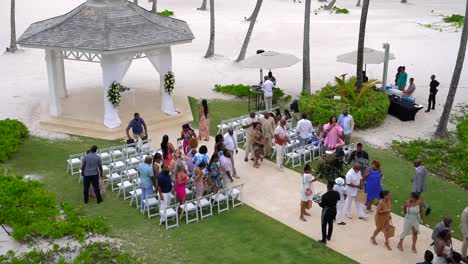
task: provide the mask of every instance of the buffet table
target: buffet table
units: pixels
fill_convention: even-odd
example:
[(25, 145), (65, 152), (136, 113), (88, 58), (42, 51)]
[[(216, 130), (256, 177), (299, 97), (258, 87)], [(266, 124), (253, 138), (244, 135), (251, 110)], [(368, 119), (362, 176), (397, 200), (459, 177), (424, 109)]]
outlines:
[(415, 116), (417, 112), (423, 108), (423, 106), (415, 104), (411, 102), (405, 100), (401, 100), (401, 97), (394, 95), (389, 95), (390, 105), (388, 111), (388, 113), (398, 118), (402, 121), (406, 121), (415, 120)]

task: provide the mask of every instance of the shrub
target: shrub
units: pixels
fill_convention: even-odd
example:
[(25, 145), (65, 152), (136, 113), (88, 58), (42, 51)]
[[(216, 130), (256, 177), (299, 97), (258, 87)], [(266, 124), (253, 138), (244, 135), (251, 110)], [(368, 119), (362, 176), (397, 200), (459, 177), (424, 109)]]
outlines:
[(42, 183), (36, 181), (24, 180), (23, 177), (8, 175), (7, 170), (1, 169), (0, 172), (0, 205), (0, 222), (7, 224), (13, 227), (13, 238), (22, 241), (28, 241), (35, 237), (50, 238), (55, 239), (69, 235), (83, 242), (86, 232), (103, 233), (107, 231), (110, 227), (102, 217), (87, 218), (78, 214), (73, 206), (68, 204), (62, 204), (57, 207), (55, 196), (48, 192), (44, 187)]
[[(252, 87), (252, 86), (241, 84), (219, 85), (217, 83), (213, 89), (213, 91), (225, 94), (228, 94), (233, 95), (237, 97), (242, 98), (248, 97), (249, 93), (249, 91)], [(282, 100), (286, 102), (290, 101), (291, 100), (291, 96), (287, 95), (286, 96), (284, 92), (281, 88), (277, 87), (273, 90), (273, 99), (276, 100)]]
[(7, 119), (3, 120), (0, 120), (0, 161), (6, 161), (13, 154), (18, 151), (20, 145), (23, 139), (27, 137), (29, 133), (27, 127), (21, 122), (17, 120), (11, 119)]
[(336, 6), (335, 5), (332, 9), (332, 11), (333, 11), (337, 14), (348, 14), (349, 12), (349, 10), (345, 8), (340, 8)]
[(443, 21), (452, 25), (459, 28), (463, 27), (464, 21), (464, 16), (457, 14), (452, 14), (451, 16), (447, 16), (443, 18)]
[[(376, 83), (371, 81), (367, 84), (369, 87), (364, 86), (359, 93), (354, 89), (355, 78), (350, 78), (348, 82), (340, 82), (340, 79), (337, 79), (337, 85), (328, 84), (315, 94), (311, 95), (302, 95), (299, 100), (299, 108), (301, 112), (304, 112), (311, 116), (313, 123), (317, 125), (326, 123), (332, 115), (339, 116), (342, 112), (343, 108), (348, 107), (350, 112), (353, 117), (355, 123), (355, 127), (361, 129), (379, 126), (383, 123), (387, 114), (390, 103), (386, 94), (371, 89), (370, 87)], [(341, 95), (341, 100), (336, 100), (332, 98), (336, 95)]]
[(168, 10), (167, 9), (161, 12), (159, 12), (157, 13), (163, 16), (169, 17), (174, 15), (174, 11)]

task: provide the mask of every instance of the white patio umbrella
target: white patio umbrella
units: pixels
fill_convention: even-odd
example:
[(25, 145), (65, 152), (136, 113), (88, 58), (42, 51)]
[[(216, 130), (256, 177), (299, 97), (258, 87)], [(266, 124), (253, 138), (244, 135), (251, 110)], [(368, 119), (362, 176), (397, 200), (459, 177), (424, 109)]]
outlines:
[[(385, 60), (385, 52), (376, 50), (369, 48), (364, 48), (364, 59), (363, 63), (366, 64), (380, 64), (384, 62)], [(351, 64), (356, 65), (357, 63), (357, 51), (347, 53), (337, 56), (337, 62), (339, 62)], [(391, 53), (389, 55), (389, 60), (394, 60), (395, 56)]]
[(300, 59), (294, 55), (290, 54), (273, 51), (267, 51), (262, 53), (251, 56), (241, 61), (241, 65), (246, 68), (260, 69), (260, 82), (264, 81), (262, 80), (263, 76), (262, 69), (273, 69), (290, 67), (300, 61)]

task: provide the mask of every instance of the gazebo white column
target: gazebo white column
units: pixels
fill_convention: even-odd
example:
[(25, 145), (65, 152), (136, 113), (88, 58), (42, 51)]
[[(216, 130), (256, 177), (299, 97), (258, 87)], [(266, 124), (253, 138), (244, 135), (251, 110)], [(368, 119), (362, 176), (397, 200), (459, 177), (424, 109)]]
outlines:
[(45, 57), (47, 68), (49, 91), (49, 112), (51, 116), (60, 116), (62, 112), (61, 102), (61, 98), (65, 97), (67, 96), (66, 87), (63, 56), (62, 55), (62, 51), (58, 50), (50, 49), (45, 49)]
[(178, 114), (173, 101), (172, 95), (165, 91), (165, 84), (164, 79), (166, 74), (170, 71), (172, 71), (172, 62), (171, 47), (167, 46), (150, 51), (145, 51), (146, 55), (150, 61), (159, 73), (160, 77), (160, 81), (161, 103), (161, 111), (169, 115), (174, 115)]

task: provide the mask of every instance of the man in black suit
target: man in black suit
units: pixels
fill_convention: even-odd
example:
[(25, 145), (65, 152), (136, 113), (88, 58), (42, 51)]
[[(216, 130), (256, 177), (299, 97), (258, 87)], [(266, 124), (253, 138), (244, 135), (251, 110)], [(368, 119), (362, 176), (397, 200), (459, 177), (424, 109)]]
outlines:
[[(424, 112), (430, 112), (430, 109), (434, 110), (435, 108), (435, 101), (436, 95), (438, 91), (437, 87), (439, 86), (439, 82), (436, 80), (435, 79), (435, 75), (431, 75), (430, 89), (430, 93), (428, 101), (428, 107), (426, 111)], [(432, 103), (432, 108), (431, 106)]]
[[(333, 190), (334, 182), (330, 181), (327, 185), (327, 192), (323, 195), (319, 204), (322, 208), (321, 222), (322, 234), (322, 238), (319, 242), (326, 245), (326, 240), (331, 240), (333, 229), (333, 222), (335, 218), (337, 212), (336, 207), (337, 202), (340, 200), (340, 195), (337, 191)], [(326, 228), (328, 224), (328, 235)]]

